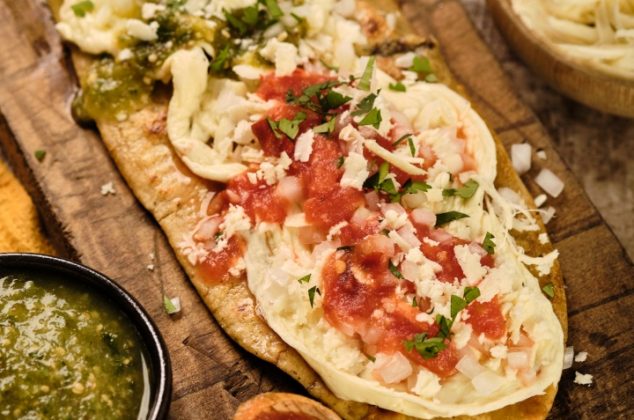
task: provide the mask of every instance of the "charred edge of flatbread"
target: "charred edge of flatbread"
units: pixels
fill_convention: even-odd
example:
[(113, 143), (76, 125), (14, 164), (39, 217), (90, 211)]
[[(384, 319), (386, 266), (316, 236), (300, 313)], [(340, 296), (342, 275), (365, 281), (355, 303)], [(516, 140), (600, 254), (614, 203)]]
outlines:
[(319, 420), (338, 420), (339, 416), (327, 408), (311, 399), (294, 394), (284, 393), (271, 392), (260, 394), (245, 402), (239, 406), (234, 416), (234, 420), (256, 420), (265, 416), (270, 416), (266, 418), (286, 418), (294, 416), (305, 416), (308, 418)]
[[(218, 187), (193, 175), (179, 160), (168, 141), (165, 129), (165, 120), (168, 98), (159, 97), (143, 109), (131, 114), (128, 120), (121, 122), (103, 119), (96, 122), (103, 141), (122, 175), (139, 201), (156, 219), (165, 233), (178, 259), (201, 297), (223, 330), (247, 351), (264, 360), (274, 364), (297, 380), (313, 396), (321, 400), (344, 418), (384, 418), (405, 419), (409, 417), (365, 404), (339, 399), (330, 391), (316, 373), (297, 352), (280, 339), (256, 312), (254, 297), (249, 290), (244, 277), (225, 282), (206, 282), (189, 262), (177, 245), (183, 236), (191, 232), (200, 217), (201, 193)], [(544, 394), (498, 410), (474, 417), (479, 419), (530, 418), (544, 418), (550, 409), (557, 389), (551, 385)], [(497, 186), (507, 186), (518, 192), (533, 209), (532, 198), (513, 169), (502, 144), (496, 137), (498, 164)], [(564, 289), (558, 263), (556, 261), (550, 275), (540, 278), (540, 284), (553, 283), (555, 287), (554, 309), (566, 332), (566, 311)], [(438, 49), (433, 42), (420, 44), (427, 49), (436, 73), (442, 81), (466, 97), (465, 90), (455, 82)], [(531, 255), (548, 252), (553, 248), (551, 244), (541, 245), (536, 236), (546, 230), (539, 219), (540, 231), (529, 233), (512, 233)], [(83, 78), (92, 59), (74, 49), (73, 58), (79, 78)], [(384, 58), (384, 63), (389, 66), (389, 58)]]

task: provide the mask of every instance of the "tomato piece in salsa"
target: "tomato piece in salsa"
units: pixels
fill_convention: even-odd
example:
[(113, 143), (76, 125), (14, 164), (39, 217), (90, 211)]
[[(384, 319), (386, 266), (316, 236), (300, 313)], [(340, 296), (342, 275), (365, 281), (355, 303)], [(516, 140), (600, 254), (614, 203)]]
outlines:
[(215, 283), (227, 280), (231, 278), (229, 271), (235, 264), (242, 255), (245, 247), (244, 241), (239, 237), (234, 235), (229, 240), (226, 246), (221, 250), (216, 252), (212, 251), (208, 254), (204, 261), (197, 266), (203, 277), (208, 283)]
[(333, 79), (324, 75), (313, 73), (309, 73), (300, 68), (294, 71), (291, 75), (287, 76), (277, 77), (273, 72), (261, 77), (260, 84), (256, 93), (265, 100), (278, 99), (276, 100), (285, 101), (289, 91), (298, 96), (302, 94), (303, 90), (310, 86), (328, 81)]
[(494, 340), (501, 338), (506, 334), (506, 322), (502, 313), (500, 305), (496, 297), (490, 301), (486, 302), (474, 301), (466, 309), (470, 317), (465, 321), (471, 325), (475, 334), (483, 334), (488, 338)]
[(246, 173), (231, 179), (226, 190), (230, 196), (238, 197), (240, 199), (233, 204), (240, 204), (253, 222), (261, 222), (281, 223), (286, 219), (288, 204), (287, 200), (277, 194), (276, 189), (276, 185), (267, 185), (264, 180), (260, 180), (255, 184), (251, 183)]

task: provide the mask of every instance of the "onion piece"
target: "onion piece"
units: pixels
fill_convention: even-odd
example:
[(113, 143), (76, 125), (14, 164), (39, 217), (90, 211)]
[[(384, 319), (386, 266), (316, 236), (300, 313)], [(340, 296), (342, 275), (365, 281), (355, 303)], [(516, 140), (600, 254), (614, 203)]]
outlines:
[(574, 358), (574, 347), (572, 346), (567, 346), (564, 353), (563, 368), (564, 370), (569, 368), (572, 367)]
[(408, 359), (399, 352), (389, 355), (383, 353), (379, 353), (374, 357), (376, 357), (374, 365), (374, 374), (386, 384), (399, 383), (411, 375), (413, 371), (411, 364)]
[(456, 369), (461, 373), (470, 379), (472, 379), (485, 372), (485, 368), (479, 364), (477, 359), (473, 355), (471, 350), (464, 355), (456, 365)]
[(535, 179), (535, 181), (543, 190), (554, 198), (558, 197), (564, 189), (564, 184), (559, 177), (556, 176), (553, 172), (548, 169), (542, 169)]
[(300, 181), (298, 177), (292, 176), (287, 176), (280, 180), (276, 189), (277, 194), (281, 197), (286, 199), (290, 202), (297, 202), (301, 200), (303, 194), (302, 190), (302, 186)]
[(365, 194), (365, 198), (368, 208), (373, 211), (378, 211), (379, 209), (378, 205), (379, 201), (379, 197), (377, 192), (376, 191), (372, 191)]
[(502, 386), (504, 385), (505, 379), (491, 371), (487, 370), (472, 379), (472, 383), (476, 391), (479, 395), (486, 396), (491, 394), (496, 391)]
[(540, 207), (547, 201), (547, 197), (546, 194), (540, 194), (534, 198), (534, 202), (536, 207)]
[(541, 213), (542, 219), (544, 223), (544, 224), (548, 224), (549, 222), (554, 216), (556, 212), (555, 208), (551, 206), (549, 206)]
[(513, 144), (511, 147), (511, 153), (512, 165), (516, 172), (521, 175), (529, 171), (531, 167), (531, 158), (532, 148), (530, 144), (526, 143), (520, 144)]
[(512, 368), (517, 370), (527, 368), (529, 365), (529, 355), (525, 352), (520, 352), (514, 351), (516, 352), (508, 352), (507, 357), (508, 366)]
[(436, 215), (431, 210), (423, 208), (416, 208), (411, 213), (411, 217), (414, 222), (420, 225), (423, 225), (431, 227), (435, 226), (436, 222)]

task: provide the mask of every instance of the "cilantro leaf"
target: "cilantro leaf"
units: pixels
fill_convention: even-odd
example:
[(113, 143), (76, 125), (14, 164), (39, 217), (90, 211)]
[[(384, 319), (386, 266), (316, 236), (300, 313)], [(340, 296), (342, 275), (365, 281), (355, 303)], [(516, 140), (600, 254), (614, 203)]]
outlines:
[(46, 155), (46, 151), (44, 150), (36, 150), (34, 153), (35, 158), (40, 162), (42, 162), (44, 159)]
[(281, 132), (279, 130), (279, 125), (277, 121), (272, 120), (272, 119), (267, 117), (267, 122), (273, 133), (277, 139), (280, 139), (282, 136)]
[(381, 111), (376, 108), (372, 108), (366, 115), (358, 124), (362, 126), (370, 125), (377, 129), (378, 129), (382, 121)]
[(464, 291), (463, 296), (467, 304), (469, 304), (480, 296), (480, 291), (478, 287), (471, 287), (467, 286)]
[(248, 29), (247, 24), (237, 17), (225, 9), (223, 9), (223, 13), (228, 24), (232, 28), (238, 31), (240, 35), (245, 35)]
[(294, 140), (297, 136), (299, 132), (299, 126), (306, 118), (306, 114), (303, 112), (298, 112), (292, 120), (284, 118), (277, 122), (277, 127), (279, 131), (283, 133), (291, 139)]
[(379, 167), (378, 175), (379, 173), (378, 182), (379, 184), (383, 182), (386, 178), (389, 172), (389, 170), (390, 166), (388, 162), (383, 162)]
[(352, 112), (352, 116), (357, 116), (366, 114), (372, 110), (377, 96), (376, 94), (372, 93), (367, 96), (361, 100), (357, 106), (356, 111)]
[(439, 352), (446, 348), (443, 337), (438, 337), (428, 338), (426, 333), (414, 334), (413, 340), (405, 340), (403, 343), (406, 350), (410, 352), (415, 349), (424, 359), (430, 359), (437, 356)]
[(431, 187), (430, 185), (424, 182), (420, 181), (413, 181), (410, 179), (404, 183), (403, 189), (404, 193), (408, 194), (412, 194), (417, 192), (420, 191), (424, 192), (428, 191)]
[(494, 254), (496, 245), (494, 241), (493, 242), (494, 236), (489, 232), (487, 232), (483, 241), (482, 245), (485, 250), (488, 254)]
[(301, 283), (307, 283), (309, 282), (311, 278), (311, 274), (308, 274), (298, 279), (298, 282)]
[(418, 307), (418, 303), (416, 297), (417, 296), (414, 296), (412, 302), (412, 307)]
[(345, 162), (345, 158), (343, 155), (339, 157), (337, 161), (337, 168), (341, 168), (344, 164)]
[(452, 221), (457, 220), (464, 218), (469, 217), (468, 215), (460, 212), (454, 211), (450, 211), (448, 212), (440, 213), (436, 215), (436, 222), (435, 226), (438, 227), (448, 223)]
[(279, 6), (277, 0), (265, 0), (265, 6), (269, 14), (272, 19), (276, 20), (283, 16), (283, 12)]
[(321, 293), (318, 287), (316, 286), (312, 286), (308, 291), (309, 301), (312, 309), (314, 306), (315, 293), (321, 295)]
[(478, 182), (472, 179), (467, 181), (463, 186), (457, 189), (447, 189), (443, 190), (443, 196), (448, 197), (454, 196), (458, 196), (464, 199), (468, 199), (473, 197), (479, 186)]
[(555, 294), (554, 286), (553, 283), (549, 283), (545, 285), (542, 288), (543, 293), (550, 299), (553, 299)]
[(445, 338), (449, 337), (451, 328), (453, 323), (453, 320), (449, 320), (444, 316), (439, 314), (436, 318), (436, 322), (439, 326), (440, 330), (439, 331), (439, 336)]
[(432, 73), (425, 76), (425, 81), (430, 83), (434, 83), (438, 82), (438, 79), (436, 75)]
[(332, 117), (334, 118), (332, 118), (326, 122), (317, 126), (313, 127), (313, 132), (319, 134), (332, 133), (334, 130), (336, 122), (336, 118)]
[(78, 17), (85, 17), (87, 13), (93, 11), (94, 9), (94, 4), (92, 1), (88, 0), (84, 0), (79, 2), (72, 5), (71, 8), (74, 14)]
[(414, 144), (411, 136), (407, 138), (408, 145), (412, 156), (412, 157), (416, 156), (416, 148)]
[(167, 295), (163, 295), (163, 305), (165, 310), (167, 314), (172, 315), (177, 313), (181, 311), (180, 304), (180, 300), (178, 297), (173, 299), (170, 299)]
[(348, 102), (352, 99), (351, 97), (342, 95), (342, 94), (331, 89), (328, 92), (325, 97), (325, 100), (328, 110), (332, 109), (336, 109), (340, 107)]
[(458, 313), (467, 306), (467, 304), (466, 300), (455, 295), (451, 295), (451, 318), (455, 318)]
[(210, 64), (210, 70), (214, 73), (219, 73), (228, 69), (231, 67), (232, 52), (227, 44), (216, 56)]
[(388, 266), (389, 270), (395, 277), (399, 279), (403, 279), (404, 278), (402, 274), (398, 269), (392, 262), (391, 260), (388, 260)]
[(427, 57), (416, 56), (413, 60), (412, 67), (411, 65), (410, 70), (417, 73), (421, 73), (428, 74), (432, 72), (432, 69), (430, 61)]
[(389, 84), (389, 89), (395, 91), (402, 92), (406, 92), (406, 87), (402, 82), (398, 81), (398, 82)]
[(402, 136), (398, 139), (392, 143), (392, 147), (393, 145), (394, 147), (401, 143), (403, 141), (409, 138), (411, 138), (412, 134), (410, 133)]
[(371, 80), (373, 75), (375, 60), (377, 59), (372, 55), (368, 60), (366, 67), (360, 80), (357, 86), (358, 89), (366, 91), (370, 91), (371, 87)]

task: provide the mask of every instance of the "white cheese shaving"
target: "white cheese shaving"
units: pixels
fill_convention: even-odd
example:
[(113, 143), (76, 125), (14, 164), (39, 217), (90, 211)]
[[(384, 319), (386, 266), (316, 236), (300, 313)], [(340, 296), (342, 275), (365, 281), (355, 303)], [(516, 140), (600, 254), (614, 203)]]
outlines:
[(575, 376), (574, 383), (576, 384), (589, 386), (592, 385), (593, 381), (593, 375), (589, 374), (584, 374), (577, 371), (575, 372)]
[(279, 77), (287, 76), (293, 73), (299, 63), (298, 51), (294, 44), (285, 42), (281, 42), (276, 38), (272, 38), (267, 43), (259, 52), (262, 57), (269, 60), (275, 64), (275, 75)]
[(296, 141), (294, 153), (294, 160), (302, 162), (308, 162), (313, 149), (313, 145), (315, 133), (310, 129), (299, 136)]
[(113, 182), (109, 182), (104, 184), (100, 187), (100, 191), (101, 195), (105, 196), (110, 195), (115, 195), (116, 193)]
[(475, 252), (471, 252), (469, 245), (458, 245), (454, 247), (454, 252), (457, 260), (462, 270), (469, 285), (475, 285), (487, 272), (487, 268), (481, 265), (480, 260), (481, 256)]
[(574, 359), (575, 362), (585, 362), (587, 359), (588, 353), (584, 351), (578, 352)]
[(148, 42), (158, 39), (157, 30), (157, 26), (144, 23), (143, 21), (136, 19), (129, 19), (126, 23), (126, 30), (127, 34), (140, 40)]
[(340, 181), (340, 185), (346, 187), (351, 187), (359, 190), (363, 190), (363, 184), (366, 180), (369, 174), (367, 167), (368, 163), (362, 154), (354, 152), (352, 152), (345, 158), (343, 166), (344, 173)]

